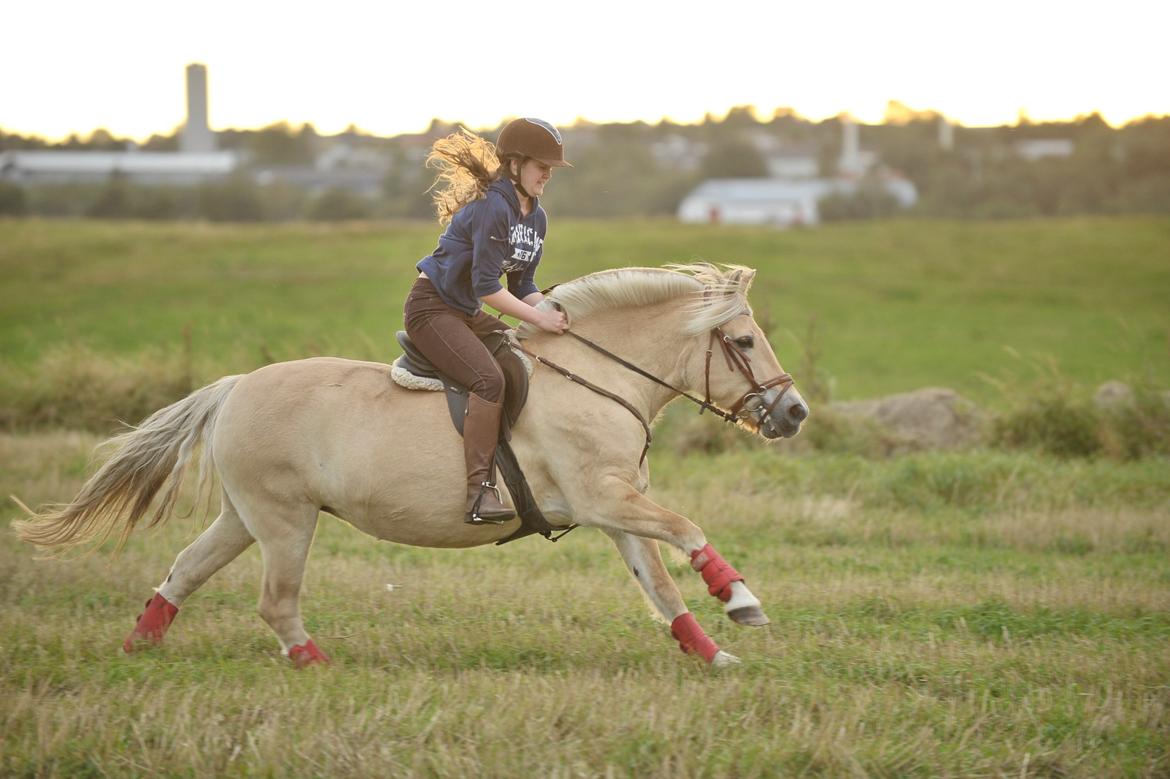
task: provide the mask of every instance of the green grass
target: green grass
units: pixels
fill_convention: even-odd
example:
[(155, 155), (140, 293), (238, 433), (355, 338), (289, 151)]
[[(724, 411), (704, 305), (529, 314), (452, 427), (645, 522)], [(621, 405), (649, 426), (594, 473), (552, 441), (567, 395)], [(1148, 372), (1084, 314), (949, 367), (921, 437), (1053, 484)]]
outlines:
[[(773, 625), (758, 630), (732, 626), (688, 566), (671, 558), (669, 568), (708, 633), (745, 663), (718, 674), (679, 654), (664, 625), (654, 622), (611, 544), (596, 531), (578, 530), (554, 546), (535, 538), (505, 547), (446, 552), (381, 544), (323, 515), (302, 600), (309, 629), (335, 662), (330, 668), (298, 674), (278, 654), (275, 638), (255, 613), (261, 560), (251, 549), (187, 601), (163, 648), (126, 658), (117, 650), (142, 602), (196, 530), (189, 518), (134, 536), (119, 559), (105, 552), (75, 561), (37, 561), (7, 533), (0, 536), (0, 632), (5, 663), (0, 675), (0, 775), (591, 775), (1160, 776), (1170, 770), (1170, 469), (1166, 461), (1076, 462), (986, 452), (878, 460), (849, 457), (778, 458), (764, 449), (707, 457), (655, 454), (652, 496), (696, 519), (764, 601)], [(68, 496), (79, 484), (94, 435), (0, 435), (0, 490), (34, 502)]]
[[(612, 545), (599, 533), (579, 529), (555, 546), (533, 538), (501, 548), (443, 551), (385, 545), (323, 516), (301, 599), (308, 627), (336, 663), (314, 672), (294, 673), (254, 610), (262, 561), (251, 549), (187, 601), (163, 648), (126, 658), (118, 649), (142, 603), (201, 525), (199, 516), (135, 535), (117, 559), (105, 551), (76, 561), (38, 561), (6, 531), (0, 537), (0, 776), (743, 776), (1166, 776), (1170, 771), (1170, 462), (1165, 457), (1056, 459), (1031, 452), (972, 451), (887, 458), (787, 451), (714, 435), (716, 454), (702, 455), (688, 420), (667, 418), (651, 452), (653, 498), (697, 521), (763, 600), (773, 625), (749, 630), (729, 623), (688, 566), (671, 558), (668, 567), (707, 632), (745, 663), (717, 674), (678, 652), (665, 626), (653, 620)], [(988, 404), (1055, 374), (1081, 401), (1100, 380), (1117, 377), (1169, 384), (1170, 222), (1130, 218), (969, 224), (900, 221), (785, 232), (638, 222), (554, 222), (540, 281), (550, 283), (606, 267), (704, 259), (759, 267), (753, 301), (785, 365), (801, 383), (810, 321), (815, 318), (815, 369), (842, 399), (945, 384)], [(96, 435), (68, 430), (118, 415), (144, 414), (191, 386), (269, 361), (323, 353), (386, 359), (416, 259), (434, 247), (435, 228), (424, 224), (227, 226), (0, 220), (0, 417), (0, 426), (26, 433), (0, 433), (0, 492), (34, 504), (69, 499), (83, 481)], [(0, 524), (20, 515), (10, 503)]]
[[(992, 376), (1013, 385), (1032, 376), (1032, 366), (1051, 361), (1058, 370), (1089, 386), (1114, 377), (1145, 377), (1162, 387), (1170, 382), (1170, 261), (1170, 222), (1155, 217), (978, 223), (896, 221), (839, 225), (804, 231), (678, 225), (671, 222), (554, 222), (539, 281), (549, 284), (608, 267), (706, 260), (751, 265), (760, 271), (752, 298), (759, 316), (772, 326), (773, 342), (786, 368), (800, 380), (805, 345), (816, 347), (818, 371), (830, 380), (836, 399), (868, 397), (930, 385), (950, 386), (979, 400), (1000, 400), (1001, 392), (983, 377)], [(391, 333), (401, 325), (401, 303), (414, 276), (414, 263), (434, 247), (438, 229), (429, 223), (248, 226), (0, 220), (0, 270), (5, 280), (0, 309), (0, 350), (15, 366), (35, 366), (45, 353), (63, 345), (85, 345), (104, 355), (183, 354), (188, 336), (195, 373), (201, 382), (267, 362), (318, 353), (386, 359), (396, 354)]]

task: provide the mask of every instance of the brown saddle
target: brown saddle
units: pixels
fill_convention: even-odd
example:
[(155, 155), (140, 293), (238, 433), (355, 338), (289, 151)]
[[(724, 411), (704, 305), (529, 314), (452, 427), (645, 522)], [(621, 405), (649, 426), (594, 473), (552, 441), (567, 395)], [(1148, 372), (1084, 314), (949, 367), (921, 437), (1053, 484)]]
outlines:
[[(551, 526), (539, 509), (513, 451), (509, 445), (511, 428), (517, 423), (527, 399), (529, 382), (528, 366), (518, 353), (514, 351), (507, 335), (501, 332), (491, 334), (483, 339), (500, 367), (505, 379), (504, 411), (495, 462), (513, 500), (522, 525), (512, 534), (496, 543), (501, 544), (536, 533), (554, 542), (570, 528)], [(468, 405), (468, 390), (443, 374), (418, 350), (404, 331), (397, 331), (396, 338), (404, 354), (395, 361), (395, 367), (406, 371), (419, 378), (438, 380), (442, 384), (452, 422), (461, 436)], [(556, 531), (564, 531), (558, 536), (551, 535)]]

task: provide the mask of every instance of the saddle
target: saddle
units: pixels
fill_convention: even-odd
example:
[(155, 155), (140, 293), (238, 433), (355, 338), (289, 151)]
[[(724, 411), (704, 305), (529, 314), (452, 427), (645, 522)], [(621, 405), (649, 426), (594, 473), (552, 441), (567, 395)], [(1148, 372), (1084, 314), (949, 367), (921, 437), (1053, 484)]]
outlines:
[[(532, 370), (532, 363), (513, 346), (512, 337), (506, 332), (492, 333), (483, 340), (500, 367), (505, 379), (505, 390), (500, 437), (494, 461), (512, 497), (521, 525), (515, 532), (496, 543), (500, 545), (533, 534), (539, 534), (552, 541), (560, 539), (552, 532), (570, 529), (551, 525), (539, 509), (510, 444), (511, 428), (517, 423), (527, 399), (529, 380)], [(408, 390), (444, 391), (454, 428), (462, 435), (468, 404), (468, 390), (439, 371), (415, 346), (404, 331), (398, 331), (395, 338), (404, 353), (391, 364), (391, 376), (394, 382)]]

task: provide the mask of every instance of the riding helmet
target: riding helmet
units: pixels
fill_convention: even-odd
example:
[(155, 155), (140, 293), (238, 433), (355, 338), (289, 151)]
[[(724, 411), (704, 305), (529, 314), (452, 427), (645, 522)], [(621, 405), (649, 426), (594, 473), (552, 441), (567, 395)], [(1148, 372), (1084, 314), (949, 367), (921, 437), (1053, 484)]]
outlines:
[(497, 153), (501, 159), (510, 156), (530, 157), (552, 167), (573, 167), (564, 157), (564, 150), (562, 138), (558, 130), (547, 122), (534, 118), (520, 118), (511, 121), (503, 128), (496, 143)]

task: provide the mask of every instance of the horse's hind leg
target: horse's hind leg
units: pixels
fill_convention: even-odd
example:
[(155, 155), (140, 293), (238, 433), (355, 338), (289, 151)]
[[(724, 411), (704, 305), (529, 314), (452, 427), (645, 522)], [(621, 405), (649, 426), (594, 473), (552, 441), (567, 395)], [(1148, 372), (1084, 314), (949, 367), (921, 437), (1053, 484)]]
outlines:
[(123, 645), (124, 651), (132, 653), (139, 643), (160, 644), (184, 599), (188, 597), (215, 573), (245, 550), (254, 540), (243, 524), (225, 491), (222, 495), (220, 515), (199, 537), (178, 555), (166, 579), (146, 606), (135, 627), (126, 638)]
[(328, 662), (329, 658), (318, 648), (305, 631), (299, 608), (299, 597), (306, 562), (317, 523), (318, 509), (303, 502), (267, 496), (237, 501), (244, 522), (259, 543), (264, 569), (259, 607), (260, 615), (276, 634), (283, 650), (298, 667)]

